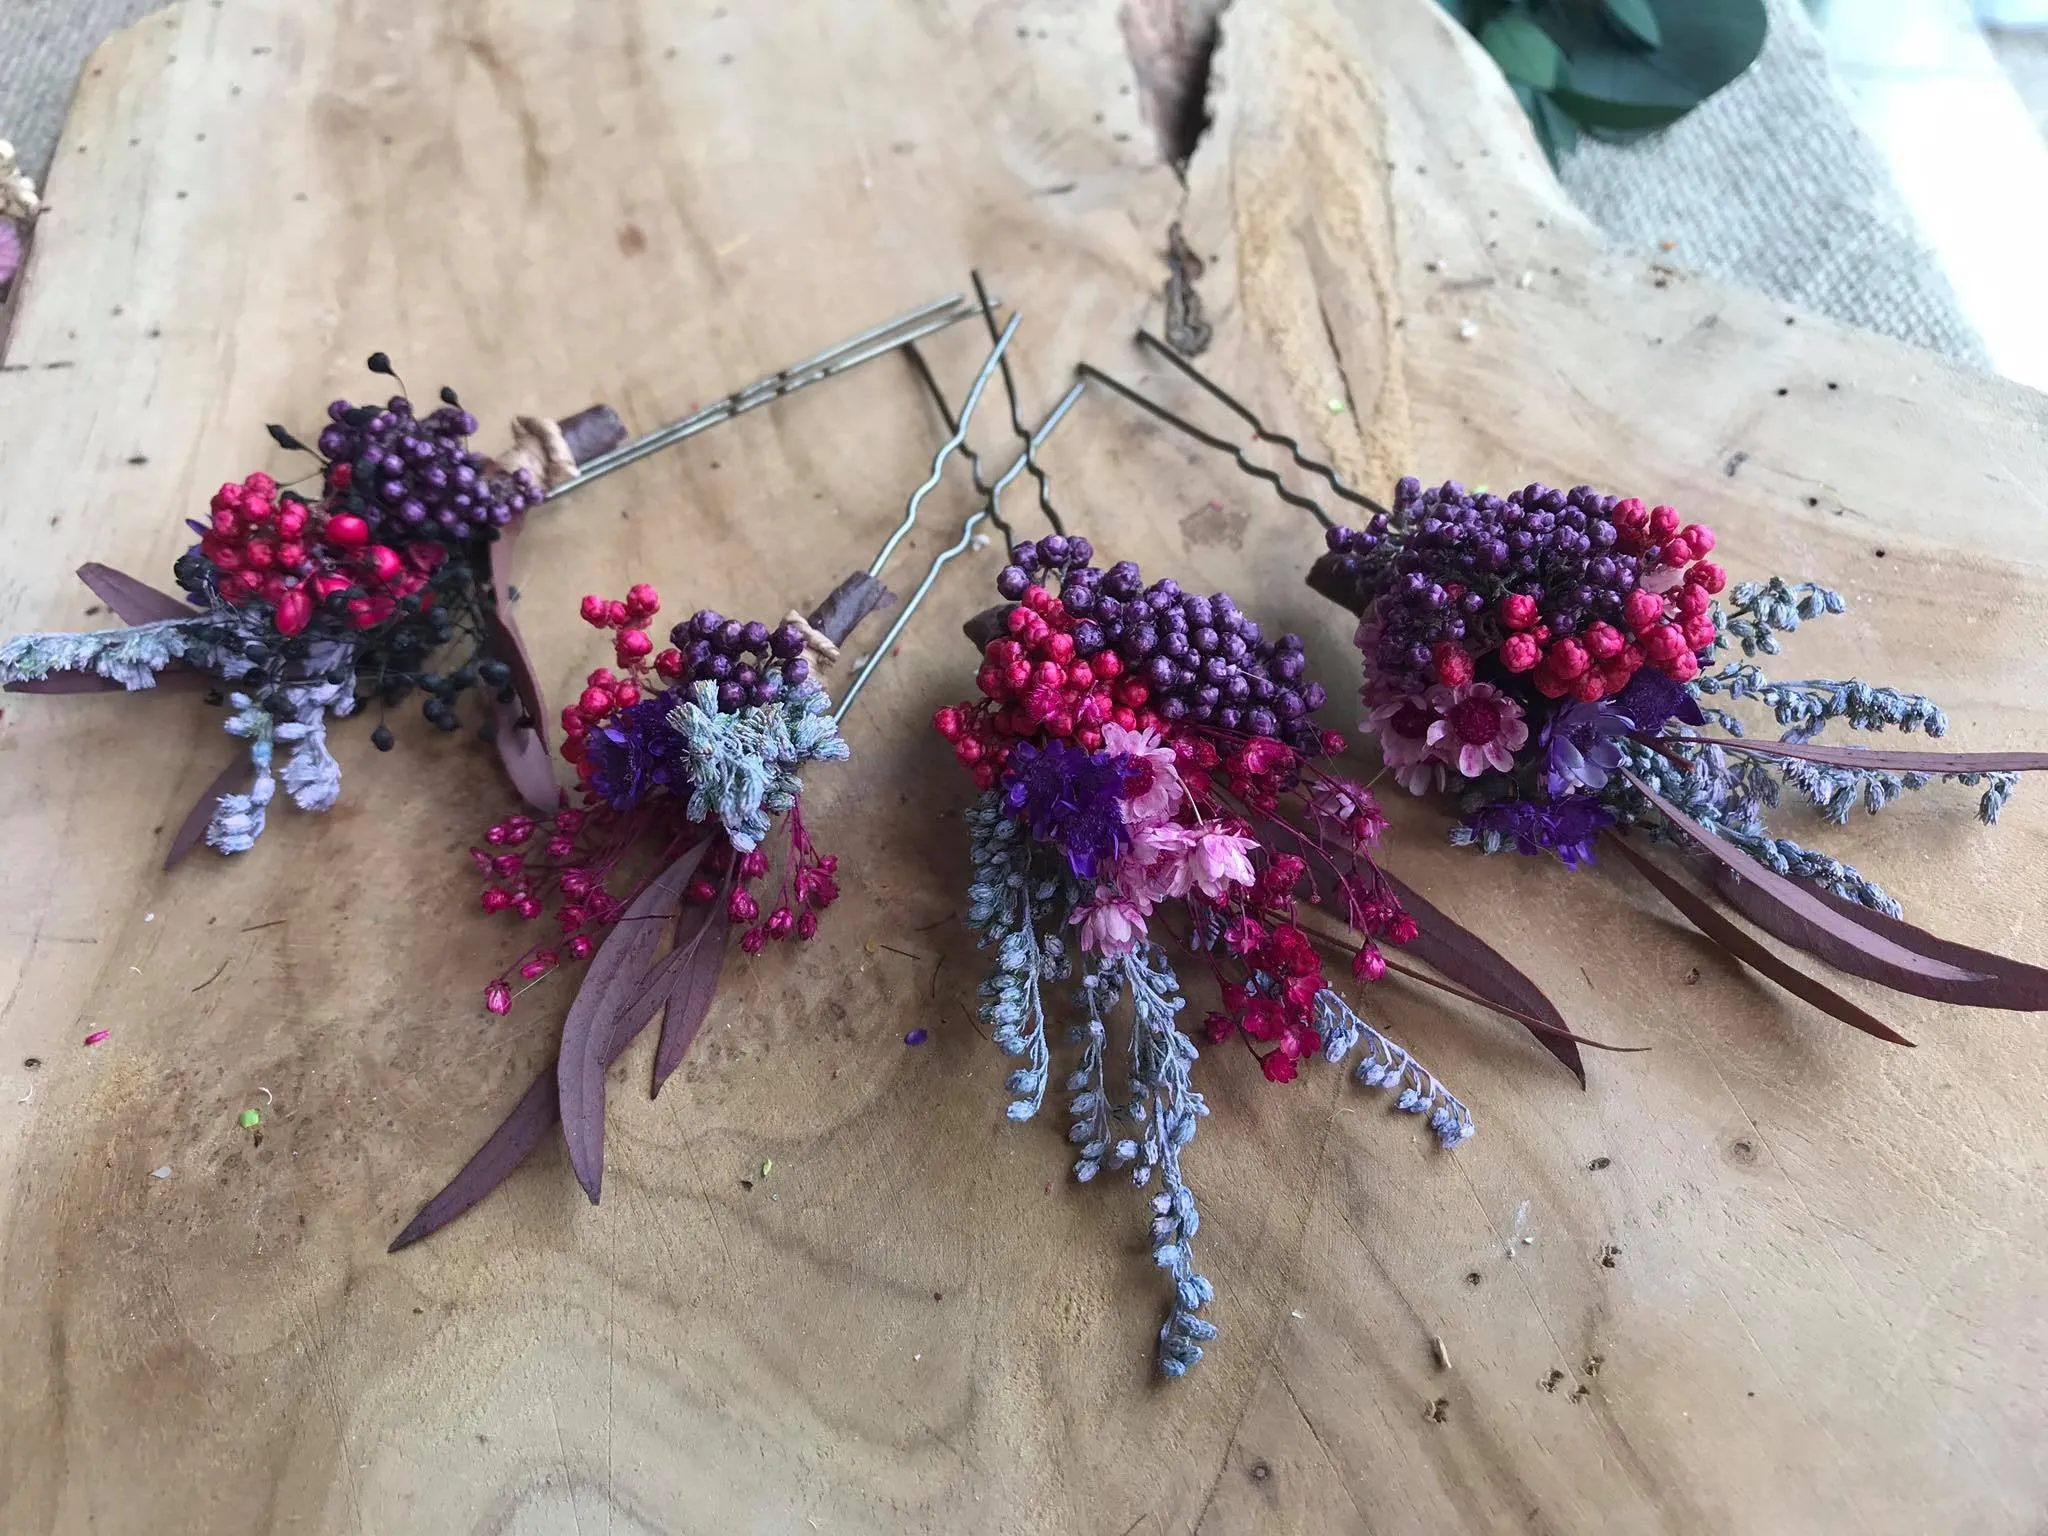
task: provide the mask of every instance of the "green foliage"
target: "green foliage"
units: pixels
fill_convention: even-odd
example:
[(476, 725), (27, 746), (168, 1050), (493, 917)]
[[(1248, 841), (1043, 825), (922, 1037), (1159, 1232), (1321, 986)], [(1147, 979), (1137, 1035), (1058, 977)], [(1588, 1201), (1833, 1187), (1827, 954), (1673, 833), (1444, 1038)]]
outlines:
[(1760, 53), (1767, 27), (1763, 0), (1440, 0), (1448, 12), (1476, 36), (1510, 81), (1553, 165), (1576, 144), (1581, 131), (1609, 140), (1627, 140), (1670, 125), (1740, 75)]

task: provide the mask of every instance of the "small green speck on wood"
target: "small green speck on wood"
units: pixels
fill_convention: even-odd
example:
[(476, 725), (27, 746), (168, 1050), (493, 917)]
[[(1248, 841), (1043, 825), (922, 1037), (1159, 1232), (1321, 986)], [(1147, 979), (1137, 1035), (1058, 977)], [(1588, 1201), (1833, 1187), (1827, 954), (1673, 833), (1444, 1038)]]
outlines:
[(254, 1108), (246, 1108), (240, 1113), (239, 1120), (240, 1127), (247, 1129), (257, 1127), (261, 1122), (261, 1112)]

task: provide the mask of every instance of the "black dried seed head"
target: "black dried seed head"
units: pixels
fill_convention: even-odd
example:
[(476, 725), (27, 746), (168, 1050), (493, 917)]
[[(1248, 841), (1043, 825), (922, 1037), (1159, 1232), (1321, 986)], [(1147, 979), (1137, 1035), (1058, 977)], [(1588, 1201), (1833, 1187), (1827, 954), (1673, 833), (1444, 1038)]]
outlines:
[(443, 403), (451, 407), (460, 409), (460, 401), (455, 390), (451, 387), (443, 386), (439, 392), (439, 397)]
[(385, 726), (380, 724), (371, 733), (371, 741), (373, 746), (381, 752), (388, 752), (395, 746), (395, 739), (391, 731)]
[(268, 433), (279, 446), (289, 451), (305, 451), (305, 445), (280, 424), (272, 423), (267, 426)]
[(368, 370), (375, 374), (396, 376), (387, 353), (380, 351), (370, 354), (366, 364)]

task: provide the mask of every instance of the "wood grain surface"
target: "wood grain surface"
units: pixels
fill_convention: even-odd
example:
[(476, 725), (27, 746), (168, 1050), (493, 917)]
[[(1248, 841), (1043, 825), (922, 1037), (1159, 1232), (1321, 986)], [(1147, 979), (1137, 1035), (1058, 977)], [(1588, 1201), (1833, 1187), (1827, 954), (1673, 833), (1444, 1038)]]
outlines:
[[(479, 991), (521, 935), (477, 912), (465, 845), (511, 802), (487, 750), (403, 719), (389, 758), (343, 725), (344, 801), (319, 818), (281, 808), (254, 854), (158, 872), (165, 836), (223, 759), (217, 718), (190, 697), (8, 700), (0, 725), (0, 1384), (0, 1531), (245, 1532), (2040, 1532), (2048, 1510), (2048, 1236), (2042, 1023), (1882, 998), (1913, 1052), (1870, 1041), (1717, 962), (1618, 864), (1581, 874), (1450, 851), (1432, 814), (1401, 818), (1399, 872), (1519, 959), (1584, 1033), (1653, 1051), (1593, 1059), (1584, 1093), (1518, 1028), (1390, 982), (1371, 1005), (1476, 1111), (1481, 1135), (1453, 1156), (1333, 1071), (1276, 1089), (1238, 1052), (1201, 1064), (1214, 1114), (1190, 1156), (1222, 1338), (1187, 1382), (1152, 1377), (1161, 1294), (1129, 1190), (1069, 1187), (1060, 1125), (1003, 1121), (1000, 1060), (969, 1020), (979, 962), (958, 924), (968, 787), (924, 722), (970, 683), (958, 622), (985, 603), (994, 556), (952, 574), (850, 719), (853, 762), (815, 775), (810, 822), (842, 859), (847, 895), (810, 949), (739, 959), (693, 1056), (657, 1104), (645, 1097), (652, 1034), (614, 1070), (604, 1204), (588, 1205), (557, 1150), (434, 1241), (392, 1258), (385, 1243), (476, 1147), (545, 1058), (568, 998), (559, 984), (494, 1020)], [(1204, 363), (1358, 475), (1595, 483), (1668, 499), (1717, 528), (1735, 573), (1827, 576), (1853, 601), (1787, 659), (1934, 692), (1966, 749), (2048, 743), (2041, 581), (2048, 564), (2048, 405), (1938, 360), (1601, 247), (1553, 185), (1497, 75), (1427, 0), (1239, 0), (1223, 13), (1203, 135), (1179, 178), (1146, 107), (1170, 70), (1106, 0), (1041, 4), (191, 0), (106, 44), (81, 81), (0, 377), (0, 629), (91, 623), (82, 560), (161, 574), (214, 484), (284, 460), (261, 423), (312, 423), (381, 347), (421, 392), (452, 382), (487, 422), (606, 399), (642, 427), (987, 271), (1024, 317), (1018, 372), (1034, 416), (1085, 358), (1211, 412), (1125, 340), (1161, 315), (1170, 227), (1180, 224), (1215, 343)], [(939, 438), (909, 371), (892, 361), (758, 412), (535, 515), (521, 543), (523, 631), (556, 694), (595, 662), (576, 597), (651, 579), (678, 609), (779, 615), (867, 561)], [(1106, 552), (1218, 587), (1304, 634), (1340, 701), (1353, 676), (1345, 623), (1299, 583), (1319, 544), (1304, 515), (1109, 398), (1088, 397), (1046, 452), (1062, 507)], [(2048, 803), (2029, 785), (1995, 831), (1952, 789), (1819, 839), (1888, 881), (1926, 927), (2043, 960)], [(955, 469), (890, 577), (922, 567), (971, 500)], [(932, 350), (956, 392), (981, 356), (964, 326)], [(1008, 460), (995, 411), (977, 441)]]

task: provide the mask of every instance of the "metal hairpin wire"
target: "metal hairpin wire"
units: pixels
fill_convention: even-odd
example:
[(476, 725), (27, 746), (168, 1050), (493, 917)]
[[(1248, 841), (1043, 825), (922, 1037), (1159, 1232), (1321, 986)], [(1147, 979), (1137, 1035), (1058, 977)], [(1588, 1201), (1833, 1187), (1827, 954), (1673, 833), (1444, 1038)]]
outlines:
[(1286, 449), (1297, 466), (1324, 479), (1338, 497), (1373, 513), (1387, 513), (1387, 509), (1375, 500), (1348, 487), (1333, 467), (1308, 456), (1298, 440), (1268, 428), (1252, 410), (1184, 358), (1165, 341), (1141, 328), (1136, 338), (1157, 352), (1168, 362), (1247, 423), (1259, 440)]
[[(1036, 462), (1033, 433), (1027, 428), (1022, 418), (1019, 398), (1009, 359), (1005, 356), (1000, 366), (1007, 399), (1010, 420), (1015, 435), (1023, 442), (1026, 467), (1037, 483), (1040, 510), (1055, 532), (1065, 534), (1064, 526), (1051, 501), (1048, 475)], [(991, 298), (980, 272), (975, 269), (970, 276), (983, 318), (992, 340), (997, 334), (996, 309), (997, 300)], [(992, 516), (999, 528), (1005, 527), (1000, 519)]]
[(721, 423), (948, 328), (970, 318), (977, 310), (963, 295), (953, 294), (876, 325), (593, 459), (580, 467), (577, 475), (546, 493), (551, 500)]
[(947, 461), (964, 443), (966, 433), (986, 387), (995, 373), (1021, 321), (1021, 315), (1013, 315), (997, 339), (966, 397), (951, 435), (934, 456), (929, 474), (908, 500), (903, 519), (882, 547), (868, 569), (869, 576), (878, 576), (897, 546), (914, 525), (923, 499), (938, 484)]
[[(1280, 500), (1309, 512), (1325, 530), (1336, 524), (1320, 503), (1289, 488), (1278, 473), (1251, 460), (1243, 447), (1210, 432), (1091, 364), (1079, 364), (1078, 371), (1207, 447), (1230, 456), (1242, 473), (1269, 484)], [(1382, 504), (1347, 487), (1333, 467), (1309, 457), (1295, 439), (1267, 428), (1255, 413), (1150, 333), (1140, 330), (1137, 338), (1162, 353), (1180, 370), (1253, 427), (1256, 439), (1286, 448), (1297, 465), (1321, 477), (1342, 499), (1376, 514), (1390, 514)]]
[[(929, 394), (948, 432), (955, 433), (960, 428), (941, 386), (919, 348), (913, 342), (904, 348), (907, 357)], [(972, 445), (963, 440), (958, 451), (967, 466), (977, 494), (986, 500), (991, 490), (991, 483), (987, 480), (979, 453)], [(989, 519), (1005, 539), (1006, 547), (1014, 548), (1017, 541), (1015, 531), (997, 511)]]
[[(835, 721), (841, 720), (930, 592), (943, 568), (971, 547), (976, 528), (985, 518), (998, 517), (1000, 494), (1033, 463), (1036, 450), (1051, 435), (1083, 393), (1086, 382), (1078, 379), (1035, 431), (1026, 436), (1024, 453), (988, 488), (986, 500), (965, 519), (956, 544), (938, 554), (886, 634), (854, 676), (833, 713)], [(1018, 319), (1014, 316), (1003, 334), (1005, 340), (1014, 330)], [(977, 393), (963, 412), (963, 419), (971, 413)], [(990, 365), (985, 365), (979, 385), (986, 382)], [(990, 358), (993, 366), (999, 354)]]
[[(1064, 533), (1064, 525), (1050, 498), (1050, 476), (1037, 462), (1033, 436), (1022, 420), (1021, 405), (1007, 354), (1000, 365), (1012, 426), (1025, 447), (1027, 469), (1037, 481), (1040, 508), (1053, 532)], [(1014, 550), (1018, 542), (1016, 531), (1002, 515), (999, 506), (989, 500), (992, 488), (983, 468), (981, 457), (971, 444), (963, 441), (958, 451), (967, 464), (974, 487), (985, 503), (989, 521), (1002, 534), (1007, 549)], [(958, 431), (958, 424), (942, 389), (919, 348), (913, 343), (904, 347), (907, 355), (950, 433)], [(996, 306), (1001, 302), (989, 295), (978, 271), (972, 277), (991, 336), (996, 336)]]
[(1084, 378), (1093, 379), (1147, 412), (1208, 447), (1231, 456), (1241, 470), (1249, 476), (1268, 482), (1283, 501), (1307, 511), (1326, 529), (1335, 526), (1333, 520), (1318, 502), (1290, 490), (1276, 472), (1253, 463), (1241, 447), (1210, 433), (1089, 363), (1081, 362), (1076, 369)]

